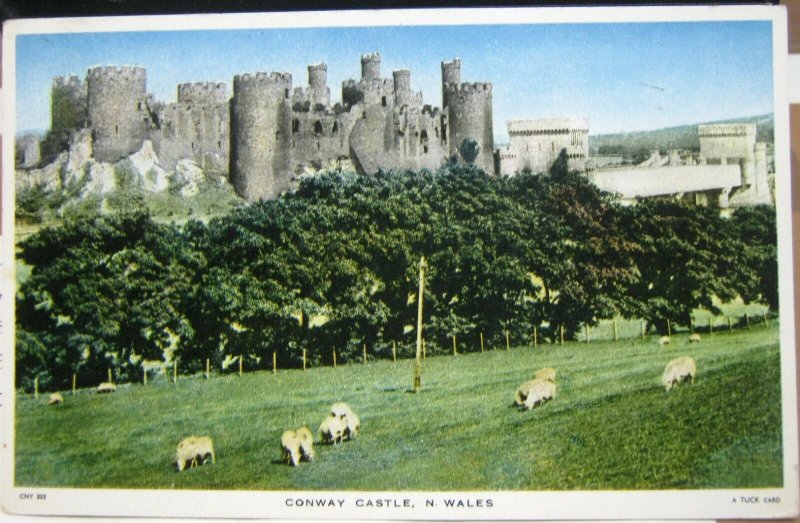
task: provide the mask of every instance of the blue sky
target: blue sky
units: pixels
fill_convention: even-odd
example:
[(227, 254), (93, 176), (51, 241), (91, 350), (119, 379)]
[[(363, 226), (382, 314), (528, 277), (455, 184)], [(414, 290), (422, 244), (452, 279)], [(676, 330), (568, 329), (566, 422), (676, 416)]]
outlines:
[(163, 102), (175, 101), (177, 83), (193, 81), (224, 81), (231, 93), (234, 74), (263, 71), (286, 71), (292, 73), (294, 87), (307, 84), (307, 64), (325, 61), (328, 65), (328, 81), (333, 101), (340, 101), (342, 80), (360, 77), (360, 55), (378, 51), (382, 56), (381, 76), (390, 77), (393, 69), (408, 68), (412, 70), (412, 89), (423, 92), (425, 103), (441, 106), (441, 60), (462, 59), (462, 81), (489, 81), (493, 83), (495, 140), (500, 143), (507, 141), (506, 120), (513, 118), (558, 117), (588, 117), (591, 134), (641, 130), (773, 112), (772, 27), (769, 21), (716, 21), (712, 22), (660, 22), (444, 26), (419, 26), (193, 31), (122, 32), (22, 35), (17, 38), (17, 130), (43, 130), (49, 128), (49, 94), (53, 76), (76, 74), (83, 78), (89, 66), (138, 64), (147, 68), (147, 89)]

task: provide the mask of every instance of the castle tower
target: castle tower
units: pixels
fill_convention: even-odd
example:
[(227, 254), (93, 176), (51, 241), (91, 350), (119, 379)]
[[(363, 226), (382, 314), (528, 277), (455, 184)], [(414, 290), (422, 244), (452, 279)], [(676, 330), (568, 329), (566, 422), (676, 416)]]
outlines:
[(371, 54), (366, 54), (361, 56), (362, 80), (369, 81), (380, 79), (380, 68), (381, 58), (380, 53), (373, 53)]
[(114, 162), (138, 150), (146, 137), (147, 124), (146, 91), (146, 70), (142, 67), (131, 66), (119, 67), (91, 67), (87, 74), (88, 127), (92, 130), (94, 155), (97, 160), (105, 162)]
[(231, 142), (230, 181), (239, 195), (250, 202), (262, 199), (272, 199), (289, 188), (291, 175), (289, 170), (291, 121), (290, 95), (292, 88), (291, 74), (286, 73), (259, 73), (234, 76), (233, 95), (231, 103)]
[(402, 69), (393, 71), (395, 106), (400, 107), (404, 105), (410, 105), (412, 102), (411, 79), (411, 71), (407, 69)]
[(442, 108), (445, 109), (448, 105), (448, 94), (447, 86), (450, 84), (460, 85), (461, 81), (461, 62), (459, 58), (455, 58), (449, 62), (441, 61), (442, 75)]
[(445, 95), (448, 102), (447, 112), (449, 124), (448, 133), (449, 155), (455, 156), (464, 161), (459, 150), (464, 140), (474, 140), (479, 146), (479, 152), (473, 164), (490, 174), (494, 174), (493, 143), (492, 94), (492, 83), (468, 83), (458, 84), (448, 83), (445, 89)]
[(308, 99), (312, 107), (319, 104), (327, 108), (330, 104), (330, 90), (327, 85), (327, 66), (324, 62), (317, 64), (312, 64), (308, 65)]
[(51, 131), (68, 131), (84, 127), (86, 123), (87, 114), (86, 89), (86, 84), (80, 81), (77, 76), (73, 75), (67, 77), (54, 77), (51, 94)]

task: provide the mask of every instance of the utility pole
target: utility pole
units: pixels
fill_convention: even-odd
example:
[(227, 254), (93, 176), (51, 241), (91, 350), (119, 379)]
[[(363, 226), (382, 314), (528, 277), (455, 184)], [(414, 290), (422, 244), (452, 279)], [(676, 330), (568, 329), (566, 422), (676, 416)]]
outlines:
[(421, 386), (421, 380), (422, 336), (423, 310), (424, 286), (425, 270), (427, 265), (424, 256), (420, 258), (419, 280), (418, 303), (417, 339), (416, 340), (416, 358), (414, 372), (413, 391), (418, 393)]

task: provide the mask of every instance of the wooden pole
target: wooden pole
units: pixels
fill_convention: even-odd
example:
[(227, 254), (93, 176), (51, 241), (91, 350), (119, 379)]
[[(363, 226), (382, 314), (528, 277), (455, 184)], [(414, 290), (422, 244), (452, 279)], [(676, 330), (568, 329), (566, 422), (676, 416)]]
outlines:
[(307, 367), (307, 349), (303, 349), (303, 370), (305, 371)]
[(332, 352), (333, 354), (333, 365), (335, 369), (337, 366), (337, 358), (335, 348), (334, 348)]
[(510, 344), (509, 331), (506, 331), (506, 345), (507, 351), (510, 350)]
[(39, 393), (39, 379), (37, 375), (34, 380), (34, 393), (35, 399), (38, 399)]
[(690, 334), (694, 334), (694, 328), (693, 319), (691, 315), (689, 316), (690, 330)]
[(454, 335), (452, 336), (453, 344), (453, 354), (454, 356), (457, 355), (457, 349), (456, 336)]
[(426, 348), (426, 341), (423, 337), (422, 342), (422, 354), (423, 360), (425, 360), (427, 351)]
[(239, 376), (241, 377), (243, 373), (243, 358), (241, 354), (240, 353), (239, 360)]
[(276, 374), (277, 372), (277, 355), (276, 351), (273, 351), (273, 374)]
[(363, 349), (363, 362), (366, 366), (367, 360), (367, 348), (366, 344), (364, 344)]
[(426, 265), (425, 258), (421, 256), (420, 260), (419, 271), (418, 310), (417, 332), (416, 345), (416, 355), (413, 385), (413, 391), (418, 392), (421, 387), (421, 371), (422, 373), (421, 363), (423, 344), (422, 332), (423, 314), (424, 286), (424, 277)]
[(646, 333), (645, 323), (643, 320), (640, 322), (641, 326), (641, 337), (644, 341)]
[(480, 334), (480, 341), (481, 351), (483, 354), (484, 350), (484, 337), (482, 331)]
[(177, 358), (173, 363), (173, 383), (176, 384), (177, 382)]
[(109, 383), (113, 383), (112, 371), (111, 368), (108, 368), (108, 381)]
[(613, 321), (613, 327), (614, 337), (614, 341), (618, 341), (618, 327), (616, 317)]
[(393, 340), (392, 344), (393, 362), (396, 362), (397, 360), (397, 354), (396, 345), (396, 341)]
[(709, 335), (713, 335), (713, 331), (712, 318), (711, 316), (708, 317)]
[(751, 326), (749, 316), (746, 312), (745, 314), (745, 317), (748, 330), (752, 329), (751, 328)]
[(144, 365), (143, 367), (143, 385), (146, 386), (147, 384), (147, 369)]
[(538, 330), (537, 326), (534, 326), (533, 343), (534, 341), (534, 349), (537, 349), (538, 347)]
[(208, 358), (206, 358), (206, 379), (209, 380), (210, 378), (210, 359)]
[(667, 318), (667, 336), (670, 337), (671, 337), (671, 322), (669, 318)]
[(730, 316), (728, 316), (728, 322), (729, 332), (732, 333), (732, 321)]
[(590, 340), (589, 335), (589, 327), (587, 323), (585, 326), (585, 339), (587, 344), (588, 344)]
[(77, 375), (74, 373), (72, 376), (72, 394), (74, 395), (76, 392), (76, 379)]
[(564, 342), (564, 327), (562, 323), (560, 326), (560, 345), (563, 346)]
[(765, 327), (769, 327), (769, 321), (768, 323), (767, 313), (765, 309), (763, 312), (763, 316)]

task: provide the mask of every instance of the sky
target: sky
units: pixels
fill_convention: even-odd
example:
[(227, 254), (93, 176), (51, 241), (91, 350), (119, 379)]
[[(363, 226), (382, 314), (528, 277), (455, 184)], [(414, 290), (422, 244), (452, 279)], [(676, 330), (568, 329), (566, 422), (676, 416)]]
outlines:
[(495, 143), (507, 143), (507, 120), (514, 118), (573, 117), (588, 118), (591, 134), (638, 131), (773, 112), (772, 26), (770, 21), (710, 21), (706, 22), (647, 22), (363, 27), (120, 32), (20, 35), (16, 41), (17, 133), (50, 128), (50, 91), (53, 77), (75, 74), (84, 79), (88, 68), (97, 65), (139, 65), (147, 68), (147, 89), (160, 101), (175, 102), (177, 83), (203, 81), (227, 82), (230, 96), (235, 74), (269, 71), (291, 72), (294, 87), (307, 85), (307, 64), (327, 62), (332, 102), (341, 101), (341, 82), (360, 77), (360, 55), (379, 51), (382, 57), (381, 75), (390, 79), (393, 69), (410, 68), (412, 89), (423, 92), (424, 102), (441, 107), (441, 62), (458, 57), (462, 62), (462, 81), (492, 82)]

